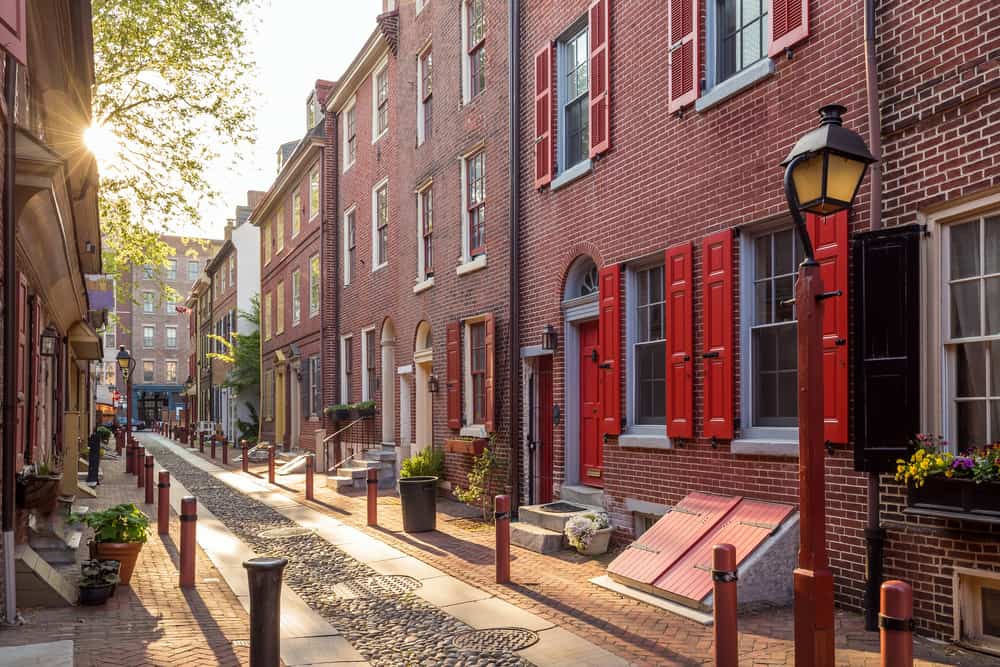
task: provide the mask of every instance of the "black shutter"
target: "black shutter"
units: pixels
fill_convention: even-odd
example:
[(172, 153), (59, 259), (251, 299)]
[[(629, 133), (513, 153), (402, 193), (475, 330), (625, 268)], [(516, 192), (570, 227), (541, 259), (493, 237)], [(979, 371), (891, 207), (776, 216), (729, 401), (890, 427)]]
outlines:
[(907, 458), (909, 443), (920, 427), (919, 280), (919, 242), (924, 230), (917, 224), (856, 234), (854, 245), (855, 288), (854, 317), (856, 329), (855, 430), (855, 470), (874, 472), (893, 472), (898, 458)]

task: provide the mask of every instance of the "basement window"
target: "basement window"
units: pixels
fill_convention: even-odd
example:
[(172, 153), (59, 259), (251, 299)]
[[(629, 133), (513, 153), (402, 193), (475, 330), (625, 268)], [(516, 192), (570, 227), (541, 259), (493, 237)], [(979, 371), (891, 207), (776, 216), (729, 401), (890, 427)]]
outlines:
[(957, 611), (956, 628), (959, 634), (956, 640), (980, 650), (1000, 656), (1000, 573), (956, 568), (957, 599), (955, 607)]

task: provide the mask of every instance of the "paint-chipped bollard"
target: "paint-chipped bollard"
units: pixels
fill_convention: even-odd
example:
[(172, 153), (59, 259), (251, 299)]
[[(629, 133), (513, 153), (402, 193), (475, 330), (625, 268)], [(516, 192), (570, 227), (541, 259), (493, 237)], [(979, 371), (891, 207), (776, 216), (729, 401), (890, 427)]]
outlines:
[(158, 474), (158, 499), (157, 518), (158, 534), (163, 535), (169, 534), (169, 517), (170, 505), (169, 501), (170, 487), (170, 476), (168, 471), (160, 471)]
[(495, 560), (496, 570), (496, 583), (510, 583), (510, 495), (497, 495), (495, 499), (495, 509), (494, 513), (496, 532)]
[(197, 500), (192, 496), (187, 496), (181, 499), (180, 528), (180, 568), (179, 585), (183, 588), (189, 588), (195, 585), (196, 530), (197, 514)]
[(314, 477), (315, 455), (307, 453), (305, 463), (306, 467), (305, 472), (305, 498), (308, 500), (314, 500)]
[(228, 449), (229, 447), (227, 438), (224, 436), (220, 439), (222, 451), (222, 462), (224, 465), (228, 465)]
[(152, 504), (154, 501), (154, 487), (153, 483), (154, 461), (154, 457), (150, 454), (146, 454), (144, 458), (145, 496), (145, 504)]
[(240, 441), (242, 452), (242, 472), (247, 473), (249, 472), (249, 458), (248, 460), (249, 448), (248, 442), (245, 438)]
[(213, 435), (209, 437), (211, 441), (210, 444), (210, 456), (212, 460), (215, 460), (216, 456), (217, 436)]
[(713, 547), (713, 565), (712, 576), (714, 584), (713, 608), (714, 624), (714, 657), (716, 667), (738, 667), (737, 588), (736, 548), (730, 544), (718, 544)]
[(275, 482), (275, 446), (271, 444), (268, 448), (268, 483), (273, 485)]
[(367, 526), (378, 526), (377, 510), (378, 490), (378, 468), (369, 468), (367, 471)]
[(143, 446), (137, 446), (136, 451), (134, 464), (134, 470), (137, 477), (137, 488), (143, 488), (145, 480), (143, 465), (145, 458), (145, 450)]
[(881, 587), (879, 623), (881, 648), (881, 667), (913, 667), (913, 624), (912, 611), (913, 595), (911, 586), (903, 581), (891, 580), (883, 583)]
[(287, 563), (287, 559), (275, 557), (257, 557), (244, 562), (243, 566), (247, 570), (250, 599), (250, 667), (277, 667), (280, 663), (280, 593), (282, 585), (283, 570)]

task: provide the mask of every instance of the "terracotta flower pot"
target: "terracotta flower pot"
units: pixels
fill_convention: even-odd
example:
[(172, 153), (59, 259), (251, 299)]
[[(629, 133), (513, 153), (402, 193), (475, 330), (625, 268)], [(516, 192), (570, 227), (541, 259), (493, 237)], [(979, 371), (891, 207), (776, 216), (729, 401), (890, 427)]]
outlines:
[(138, 557), (144, 543), (139, 542), (131, 543), (111, 543), (97, 542), (92, 544), (92, 556), (99, 560), (114, 560), (119, 561), (120, 565), (119, 573), (120, 583), (128, 586)]

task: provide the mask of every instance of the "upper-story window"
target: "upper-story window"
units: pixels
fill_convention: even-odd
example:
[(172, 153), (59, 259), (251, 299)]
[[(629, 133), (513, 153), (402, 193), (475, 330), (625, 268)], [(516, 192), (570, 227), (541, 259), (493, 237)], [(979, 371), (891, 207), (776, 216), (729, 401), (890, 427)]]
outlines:
[(389, 84), (388, 61), (385, 61), (377, 71), (374, 78), (373, 101), (373, 143), (379, 139), (388, 129), (389, 117)]
[(275, 220), (274, 234), (275, 250), (275, 254), (280, 253), (284, 248), (285, 232), (285, 215), (284, 206), (282, 205), (278, 210)]
[(188, 280), (192, 281), (197, 279), (200, 272), (200, 266), (198, 261), (194, 260), (189, 260), (187, 266), (187, 274)]
[(301, 206), (302, 206), (300, 193), (297, 191), (292, 195), (291, 212), (292, 217), (291, 224), (291, 237), (294, 238), (299, 234), (301, 227)]
[(716, 82), (721, 82), (738, 73), (767, 56), (768, 44), (768, 17), (767, 10), (770, 0), (709, 0), (715, 3), (715, 66)]
[(344, 267), (343, 271), (344, 279), (344, 285), (350, 285), (354, 270), (354, 262), (356, 247), (356, 206), (352, 206), (344, 215), (343, 225), (344, 253)]
[(466, 70), (468, 74), (467, 100), (476, 97), (485, 87), (485, 76), (486, 58), (485, 43), (486, 31), (485, 0), (465, 0), (465, 10), (464, 14), (466, 31), (464, 35), (466, 54)]
[(154, 344), (155, 328), (154, 326), (143, 326), (143, 346), (146, 348), (152, 348)]
[(583, 21), (582, 25), (578, 24), (558, 44), (558, 60), (557, 67), (559, 78), (558, 88), (559, 108), (558, 128), (559, 134), (559, 170), (564, 171), (571, 167), (588, 159), (589, 153), (589, 48), (587, 23)]
[(277, 286), (276, 293), (276, 307), (275, 316), (276, 320), (275, 331), (276, 334), (281, 334), (284, 332), (285, 290), (285, 285), (284, 281), (280, 281)]
[(320, 277), (321, 273), (320, 264), (320, 259), (318, 255), (315, 255), (310, 258), (309, 269), (309, 300), (309, 310), (310, 318), (318, 315), (320, 308)]
[(235, 286), (234, 276), (235, 268), (235, 255), (230, 255), (228, 262), (228, 272), (230, 285)]
[(357, 152), (356, 101), (353, 97), (348, 107), (344, 114), (344, 172), (355, 163)]
[(143, 360), (143, 382), (153, 382), (155, 375), (155, 362), (150, 360)]
[(150, 314), (154, 312), (154, 293), (150, 291), (144, 291), (142, 295), (143, 297), (142, 309), (144, 313)]
[(373, 202), (372, 253), (373, 271), (380, 268), (388, 263), (388, 230), (389, 212), (388, 181), (384, 180), (373, 189)]
[(301, 322), (301, 274), (298, 268), (291, 273), (291, 322), (294, 327)]
[(173, 326), (167, 326), (165, 329), (165, 346), (168, 348), (176, 348), (177, 344), (177, 327)]
[(263, 253), (263, 260), (265, 265), (271, 261), (272, 249), (272, 233), (271, 222), (270, 221), (263, 223), (263, 233), (262, 237)]
[(472, 424), (484, 424), (486, 417), (486, 383), (487, 359), (486, 323), (481, 321), (470, 324), (468, 328), (470, 339), (469, 345), (471, 386)]
[(264, 302), (263, 322), (264, 326), (264, 340), (270, 340), (272, 336), (272, 319), (273, 309), (272, 292), (265, 293)]
[(318, 168), (310, 173), (309, 188), (309, 205), (308, 218), (310, 221), (319, 213), (320, 205), (320, 174)]
[(166, 362), (165, 367), (165, 378), (166, 382), (177, 382), (177, 362), (173, 360)]
[(421, 241), (419, 248), (420, 252), (418, 258), (418, 272), (420, 280), (424, 280), (434, 275), (433, 232), (433, 186), (428, 186), (418, 193), (419, 232)]
[(172, 281), (177, 280), (177, 259), (169, 259), (167, 266), (167, 280)]
[(142, 267), (144, 279), (149, 280), (153, 279), (154, 275), (154, 269), (151, 265), (147, 264)]
[(432, 113), (432, 93), (433, 89), (432, 74), (433, 64), (431, 47), (429, 45), (418, 59), (418, 78), (417, 141), (418, 145), (422, 144), (431, 134)]
[(485, 161), (485, 150), (482, 150), (466, 159), (466, 210), (468, 233), (469, 255), (473, 257), (485, 253), (485, 190), (486, 184)]

